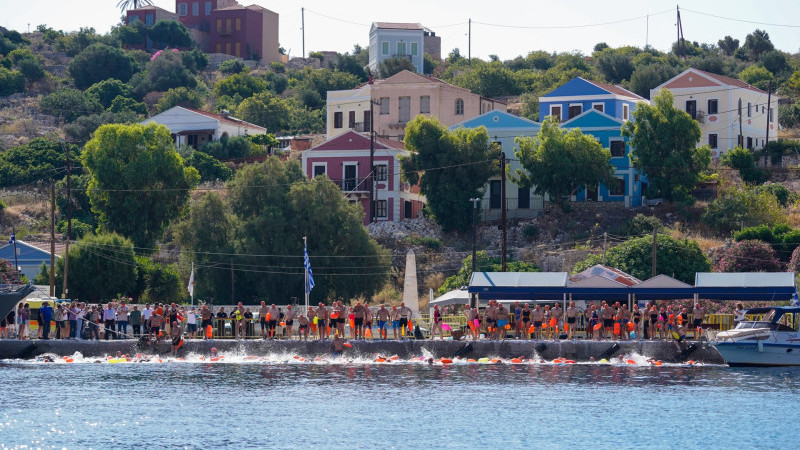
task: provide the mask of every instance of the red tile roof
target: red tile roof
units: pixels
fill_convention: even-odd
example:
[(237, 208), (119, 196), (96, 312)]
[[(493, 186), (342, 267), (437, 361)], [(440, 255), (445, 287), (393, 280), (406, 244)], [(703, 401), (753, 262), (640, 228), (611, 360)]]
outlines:
[[(370, 139), (363, 134), (352, 131), (348, 132), (329, 140), (324, 143), (312, 148), (312, 150), (370, 150)], [(402, 142), (383, 138), (376, 138), (375, 145), (375, 149), (393, 149), (404, 150), (404, 145)]]
[(692, 70), (709, 77), (712, 78), (721, 83), (728, 85), (746, 89), (766, 94), (767, 92), (748, 84), (741, 80), (725, 76), (704, 71), (692, 67)]
[(583, 79), (592, 84), (613, 94), (647, 100), (642, 97), (630, 91), (619, 86)]
[(239, 126), (240, 125), (247, 126), (253, 128), (261, 129), (266, 131), (266, 128), (250, 123), (240, 119), (235, 118), (231, 116), (223, 116), (223, 115), (185, 107), (181, 107), (185, 109), (223, 122)]

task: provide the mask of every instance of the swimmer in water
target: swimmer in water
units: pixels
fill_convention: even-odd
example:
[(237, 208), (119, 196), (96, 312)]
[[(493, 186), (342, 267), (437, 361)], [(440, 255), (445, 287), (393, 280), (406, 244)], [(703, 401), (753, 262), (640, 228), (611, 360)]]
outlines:
[(344, 342), (341, 338), (338, 333), (336, 333), (331, 344), (332, 352), (333, 357), (341, 356), (344, 350)]

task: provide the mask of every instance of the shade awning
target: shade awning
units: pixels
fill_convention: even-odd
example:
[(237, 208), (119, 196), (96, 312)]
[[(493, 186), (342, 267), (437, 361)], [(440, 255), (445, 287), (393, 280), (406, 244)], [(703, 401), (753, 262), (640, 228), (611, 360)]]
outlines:
[(503, 299), (508, 300), (562, 300), (568, 280), (568, 272), (476, 272), (472, 274), (468, 289), (468, 293), (477, 293), (481, 300)]
[(694, 290), (698, 297), (703, 299), (720, 300), (767, 301), (791, 301), (796, 292), (794, 272), (744, 272), (742, 273), (696, 273)]

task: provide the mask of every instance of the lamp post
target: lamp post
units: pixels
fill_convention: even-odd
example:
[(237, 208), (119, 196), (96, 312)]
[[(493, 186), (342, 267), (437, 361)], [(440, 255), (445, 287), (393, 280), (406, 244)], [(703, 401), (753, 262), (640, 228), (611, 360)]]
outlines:
[[(470, 198), (470, 200), (473, 204), (472, 225), (472, 274), (474, 274), (476, 267), (476, 228), (477, 208), (477, 204), (480, 199), (478, 198)], [(477, 306), (477, 302), (475, 302), (469, 306)], [(475, 300), (471, 298), (471, 303)]]

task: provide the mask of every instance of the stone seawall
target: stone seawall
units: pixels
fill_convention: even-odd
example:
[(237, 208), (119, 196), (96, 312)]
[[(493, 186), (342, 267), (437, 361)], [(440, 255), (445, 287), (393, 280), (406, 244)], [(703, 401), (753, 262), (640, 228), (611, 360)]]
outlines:
[[(490, 357), (511, 358), (522, 356), (529, 358), (537, 356), (548, 361), (560, 357), (577, 361), (615, 357), (635, 352), (642, 355), (667, 362), (681, 362), (689, 360), (712, 364), (725, 363), (714, 347), (706, 347), (690, 342), (685, 345), (683, 351), (679, 351), (674, 342), (648, 341), (628, 341), (622, 342), (600, 341), (519, 341), (515, 340), (495, 341), (476, 341), (389, 340), (385, 341), (351, 341), (352, 347), (345, 351), (363, 357), (371, 358), (377, 355), (389, 356), (396, 355), (403, 359), (420, 356), (428, 352), (437, 358), (461, 356), (472, 358)], [(43, 340), (25, 341), (3, 340), (0, 344), (0, 359), (30, 359), (48, 353), (64, 356), (78, 352), (88, 357), (101, 357), (107, 355), (115, 355), (117, 351), (131, 355), (139, 352), (165, 354), (170, 352), (169, 342), (162, 342), (154, 348), (140, 346), (133, 340), (101, 341), (67, 341)], [(223, 340), (186, 340), (179, 353), (209, 354), (213, 346), (223, 353), (233, 352), (250, 355), (284, 354), (311, 357), (331, 354), (331, 341), (269, 341), (257, 340), (245, 341)]]

